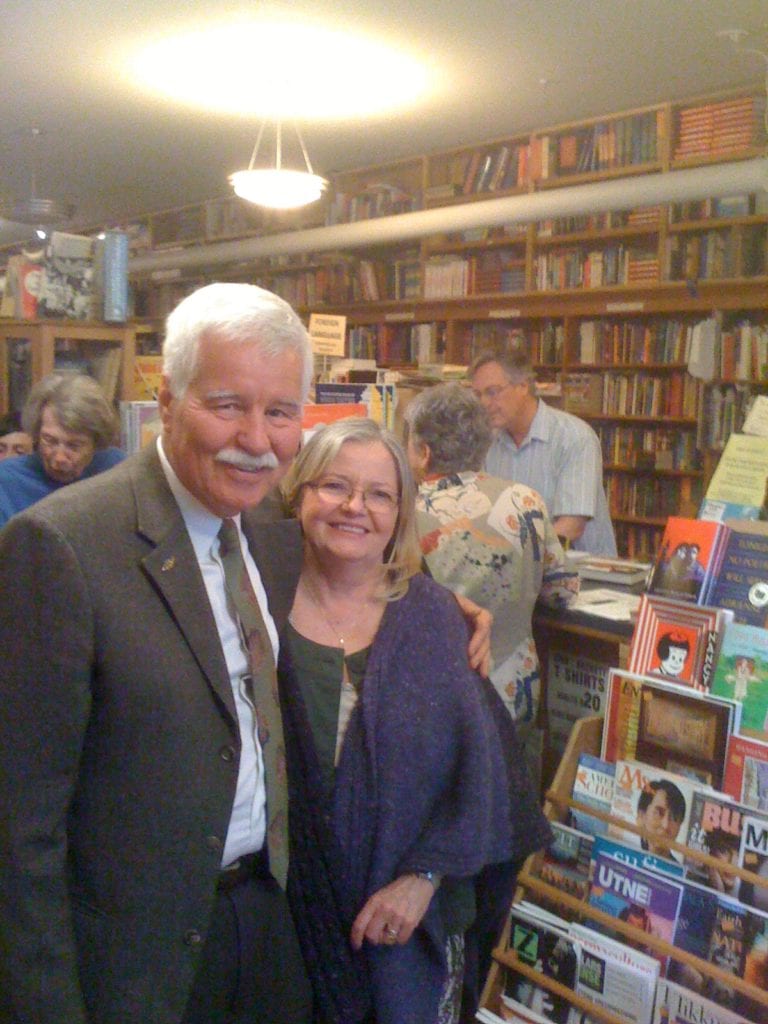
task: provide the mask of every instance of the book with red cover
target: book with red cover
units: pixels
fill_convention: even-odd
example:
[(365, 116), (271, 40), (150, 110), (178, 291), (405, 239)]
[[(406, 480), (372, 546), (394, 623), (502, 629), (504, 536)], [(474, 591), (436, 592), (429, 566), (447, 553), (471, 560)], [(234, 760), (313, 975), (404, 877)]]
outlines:
[(720, 523), (689, 518), (670, 516), (667, 521), (648, 588), (648, 592), (689, 602), (703, 604), (711, 576), (718, 562), (727, 534), (726, 528)]
[(722, 788), (725, 793), (746, 806), (768, 813), (768, 743), (749, 737), (734, 734), (729, 737), (726, 750), (724, 779)]

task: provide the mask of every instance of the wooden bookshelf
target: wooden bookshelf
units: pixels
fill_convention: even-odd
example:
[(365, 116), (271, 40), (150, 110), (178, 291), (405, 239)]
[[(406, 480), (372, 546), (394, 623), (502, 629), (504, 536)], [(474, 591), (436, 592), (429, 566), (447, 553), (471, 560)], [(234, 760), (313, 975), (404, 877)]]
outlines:
[[(645, 326), (680, 321), (683, 330), (717, 310), (725, 324), (768, 324), (768, 208), (751, 195), (559, 218), (532, 224), (438, 234), (415, 243), (253, 261), (193, 274), (136, 282), (137, 309), (146, 316), (163, 317), (182, 296), (210, 279), (252, 280), (281, 294), (304, 314), (320, 309), (348, 316), (350, 355), (375, 358), (384, 366), (415, 362), (465, 364), (489, 343), (525, 335), (539, 376), (553, 383), (575, 373), (614, 379), (630, 388), (680, 389), (687, 398), (684, 410), (658, 401), (642, 414), (602, 401), (598, 410), (574, 412), (591, 419), (603, 443), (607, 483), (622, 554), (643, 558), (653, 553), (667, 511), (694, 510), (728, 430), (737, 428), (749, 395), (765, 389), (763, 364), (737, 378), (729, 368), (708, 387), (688, 380), (684, 354), (632, 350), (631, 332), (639, 321)], [(333, 174), (328, 196), (305, 211), (284, 216), (260, 212), (230, 197), (148, 216), (152, 246), (196, 245), (224, 237), (351, 221), (595, 181), (752, 157), (766, 148), (760, 86), (610, 114)], [(591, 365), (575, 348), (583, 323), (607, 322), (623, 339), (624, 352), (602, 352)]]
[(115, 402), (132, 398), (133, 368), (135, 353), (135, 330), (133, 325), (112, 325), (69, 321), (43, 320), (31, 321), (2, 319), (0, 325), (0, 412), (20, 411), (31, 387), (43, 377), (60, 368), (91, 374), (99, 381), (108, 397)]

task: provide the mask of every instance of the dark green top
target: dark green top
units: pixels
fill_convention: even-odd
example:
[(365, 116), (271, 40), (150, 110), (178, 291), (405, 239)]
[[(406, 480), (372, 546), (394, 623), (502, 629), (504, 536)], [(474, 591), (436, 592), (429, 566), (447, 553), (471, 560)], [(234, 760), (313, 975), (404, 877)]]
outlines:
[(351, 684), (360, 692), (370, 652), (370, 646), (345, 657), (343, 649), (319, 644), (304, 637), (288, 622), (284, 642), (289, 643), (292, 660), (307, 713), (324, 783), (329, 791), (333, 788), (335, 772), (335, 753), (337, 742), (339, 711), (344, 661)]
[[(288, 621), (281, 643), (288, 645), (296, 677), (306, 710), (323, 781), (328, 793), (332, 793), (335, 777), (335, 759), (343, 667), (345, 661), (349, 680), (360, 694), (371, 649), (370, 646), (346, 656), (342, 649), (319, 644), (304, 637)], [(474, 887), (471, 880), (444, 878), (436, 896), (440, 902), (447, 933), (460, 933), (466, 930), (475, 918)]]

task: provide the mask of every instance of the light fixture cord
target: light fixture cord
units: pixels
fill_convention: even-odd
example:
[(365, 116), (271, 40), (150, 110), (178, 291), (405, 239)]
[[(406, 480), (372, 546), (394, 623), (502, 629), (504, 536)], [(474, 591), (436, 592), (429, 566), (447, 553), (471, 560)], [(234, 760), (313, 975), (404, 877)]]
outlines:
[[(276, 169), (280, 170), (282, 166), (282, 122), (278, 118), (275, 123), (276, 125)], [(294, 123), (293, 126), (297, 136), (307, 171), (311, 174), (314, 174), (305, 143), (297, 124)], [(248, 170), (253, 170), (256, 158), (263, 136), (267, 122), (266, 118), (262, 123), (254, 146), (248, 167)]]

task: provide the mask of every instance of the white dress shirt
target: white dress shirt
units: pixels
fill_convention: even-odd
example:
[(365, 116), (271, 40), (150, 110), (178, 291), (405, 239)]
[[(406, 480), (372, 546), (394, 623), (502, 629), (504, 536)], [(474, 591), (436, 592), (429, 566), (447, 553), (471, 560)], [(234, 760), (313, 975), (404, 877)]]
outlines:
[[(224, 569), (220, 559), (218, 535), (222, 520), (207, 510), (181, 483), (167, 459), (162, 446), (162, 439), (158, 439), (158, 453), (169, 486), (177, 502), (195, 552), (216, 624), (230, 679), (239, 726), (241, 749), (236, 792), (222, 858), (222, 865), (228, 865), (244, 854), (260, 850), (264, 844), (266, 831), (266, 792), (262, 754), (257, 735), (255, 710), (242, 679), (249, 671), (247, 655), (242, 644), (239, 624), (229, 609), (225, 587)], [(266, 593), (240, 527), (240, 515), (233, 518), (237, 526), (245, 562), (272, 645), (276, 662), (278, 652), (278, 637), (275, 625), (269, 611)]]

